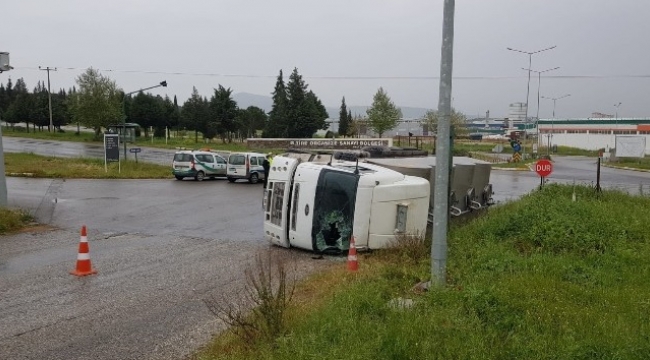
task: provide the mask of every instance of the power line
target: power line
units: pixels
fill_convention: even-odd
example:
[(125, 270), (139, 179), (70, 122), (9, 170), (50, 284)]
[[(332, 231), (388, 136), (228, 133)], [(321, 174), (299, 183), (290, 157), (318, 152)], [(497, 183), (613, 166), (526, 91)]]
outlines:
[[(95, 69), (103, 72), (126, 73), (152, 74), (161, 75), (195, 76), (218, 77), (249, 78), (277, 78), (277, 75), (249, 74), (239, 74), (187, 72), (160, 71), (148, 70), (108, 69)], [(439, 80), (440, 76), (335, 76), (323, 76), (315, 75), (313, 76), (303, 75), (303, 78), (310, 79), (335, 80)], [(650, 74), (615, 74), (611, 75), (553, 75), (545, 76), (546, 79), (589, 79), (644, 78), (650, 78)], [(503, 80), (520, 79), (525, 76), (454, 76), (454, 80)], [(57, 67), (61, 70), (83, 71), (89, 68), (69, 67)], [(18, 69), (33, 70), (38, 68), (28, 67), (15, 67)]]

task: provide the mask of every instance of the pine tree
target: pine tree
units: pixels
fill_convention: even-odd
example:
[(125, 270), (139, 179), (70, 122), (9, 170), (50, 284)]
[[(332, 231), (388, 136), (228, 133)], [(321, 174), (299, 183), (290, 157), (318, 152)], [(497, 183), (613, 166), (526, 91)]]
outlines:
[(263, 137), (269, 138), (280, 137), (284, 137), (288, 136), (287, 121), (288, 117), (287, 108), (288, 103), (286, 87), (283, 78), (283, 72), (280, 70), (273, 93), (273, 105), (271, 110), (263, 132)]
[(308, 120), (309, 109), (307, 109), (308, 104), (305, 104), (305, 99), (307, 86), (295, 67), (289, 78), (287, 85), (288, 111), (287, 109), (288, 119), (288, 126), (287, 137), (292, 138), (304, 137), (301, 134), (305, 132), (305, 131)]
[(396, 107), (382, 87), (381, 86), (374, 96), (372, 106), (367, 111), (369, 127), (381, 137), (385, 131), (392, 129), (397, 125), (397, 122), (401, 116), (401, 111)]
[(348, 127), (347, 134), (346, 132), (345, 136), (349, 136), (354, 135), (355, 132), (353, 130), (355, 129), (352, 129), (353, 120), (353, 116), (352, 115), (351, 110), (348, 110), (348, 117), (347, 121)]
[(339, 136), (346, 136), (348, 132), (349, 126), (348, 110), (345, 101), (345, 97), (343, 97), (340, 109), (339, 118), (339, 125), (338, 130)]
[(312, 91), (307, 91), (308, 86), (298, 72), (297, 68), (294, 68), (287, 84), (288, 110), (288, 137), (293, 138), (311, 138), (316, 131), (322, 129), (327, 129), (328, 125), (325, 121), (329, 116), (325, 108), (322, 103)]

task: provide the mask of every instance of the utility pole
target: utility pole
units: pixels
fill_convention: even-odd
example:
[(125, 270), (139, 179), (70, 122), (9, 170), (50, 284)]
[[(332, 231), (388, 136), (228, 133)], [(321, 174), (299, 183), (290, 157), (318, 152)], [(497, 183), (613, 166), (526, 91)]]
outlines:
[(48, 132), (50, 131), (55, 132), (54, 129), (52, 114), (51, 89), (50, 91), (50, 71), (57, 71), (57, 68), (52, 68), (48, 67), (42, 68), (40, 65), (39, 68), (41, 70), (47, 71), (48, 85), (48, 92), (49, 114), (49, 121)]
[[(2, 141), (2, 128), (0, 125), (0, 208), (6, 208), (8, 205), (8, 197), (6, 181), (5, 170), (4, 151)], [(0, 52), (0, 73), (7, 71), (14, 69), (10, 64), (9, 52)]]
[(450, 173), (452, 164), (451, 113), (453, 56), (454, 22), (455, 0), (444, 0), (440, 72), (439, 97), (438, 110), (440, 115), (437, 127), (436, 159), (435, 176), (432, 243), (431, 254), (431, 282), (439, 286), (444, 286), (446, 282), (447, 238), (449, 215), (450, 185)]

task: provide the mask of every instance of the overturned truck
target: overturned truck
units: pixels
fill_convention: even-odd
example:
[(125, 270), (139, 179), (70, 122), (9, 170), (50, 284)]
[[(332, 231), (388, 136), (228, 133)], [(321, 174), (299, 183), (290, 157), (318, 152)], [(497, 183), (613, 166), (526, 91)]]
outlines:
[[(317, 252), (339, 253), (348, 250), (351, 236), (355, 237), (356, 247), (374, 249), (387, 247), (400, 234), (425, 233), (428, 221), (432, 222), (433, 190), (435, 183), (435, 157), (416, 155), (412, 152), (388, 151), (355, 151), (340, 152), (290, 152), (277, 157), (272, 162), (264, 198), (264, 236), (273, 244), (286, 247), (292, 246)], [(450, 182), (450, 214), (455, 217), (482, 210), (492, 204), (492, 186), (489, 182), (491, 167), (489, 163), (462, 157), (455, 157)]]

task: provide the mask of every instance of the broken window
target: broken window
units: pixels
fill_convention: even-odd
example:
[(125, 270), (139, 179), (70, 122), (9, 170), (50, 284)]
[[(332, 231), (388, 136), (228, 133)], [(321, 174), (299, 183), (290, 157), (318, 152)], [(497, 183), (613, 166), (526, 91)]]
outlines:
[(318, 181), (314, 203), (312, 233), (312, 240), (314, 251), (339, 253), (349, 248), (350, 237), (352, 236), (354, 213), (358, 180), (359, 176), (353, 173), (325, 169), (321, 172)]

